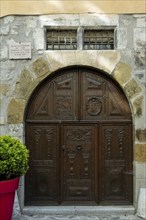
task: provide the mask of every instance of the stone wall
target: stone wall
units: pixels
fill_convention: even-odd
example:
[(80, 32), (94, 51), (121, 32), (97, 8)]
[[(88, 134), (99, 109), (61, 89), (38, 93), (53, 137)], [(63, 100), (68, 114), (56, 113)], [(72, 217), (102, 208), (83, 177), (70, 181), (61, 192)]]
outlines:
[[(146, 107), (146, 34), (146, 15), (116, 15), (98, 14), (95, 13), (91, 14), (83, 14), (35, 16), (8, 16), (1, 19), (1, 78), (0, 92), (1, 90), (0, 103), (1, 113), (0, 117), (1, 135), (6, 133), (19, 138), (23, 141), (25, 140), (24, 133), (24, 115), (26, 106), (29, 98), (36, 86), (48, 75), (61, 68), (74, 65), (82, 65), (91, 66), (105, 71), (111, 77), (115, 79), (123, 89), (131, 107), (133, 118), (133, 122), (134, 132), (133, 136), (134, 162), (134, 203), (137, 204), (137, 199), (140, 187), (146, 187)], [(45, 34), (44, 27), (46, 26), (59, 26), (68, 27), (72, 26), (105, 27), (115, 27), (116, 31), (115, 36), (115, 50), (111, 51), (86, 51), (82, 50), (72, 51), (45, 51)], [(31, 42), (32, 48), (32, 59), (28, 60), (9, 60), (9, 44), (14, 42)], [(23, 206), (23, 199), (21, 199), (21, 206)], [(19, 197), (23, 198), (23, 196), (19, 195)], [(22, 190), (20, 188), (20, 194)]]

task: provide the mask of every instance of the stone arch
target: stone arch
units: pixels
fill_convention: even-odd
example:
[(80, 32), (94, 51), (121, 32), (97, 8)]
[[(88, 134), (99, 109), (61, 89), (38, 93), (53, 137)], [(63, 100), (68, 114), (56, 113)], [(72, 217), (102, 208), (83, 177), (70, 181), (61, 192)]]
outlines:
[[(23, 123), (23, 117), (27, 102), (28, 102), (29, 98), (33, 91), (40, 82), (45, 78), (54, 72), (62, 68), (69, 66), (82, 65), (96, 68), (106, 73), (116, 81), (117, 81), (119, 85), (123, 90), (128, 100), (132, 110), (133, 114), (140, 114), (139, 103), (143, 102), (143, 97), (139, 94), (141, 94), (142, 90), (138, 83), (132, 78), (131, 71), (131, 67), (127, 64), (120, 61), (120, 53), (116, 51), (87, 51), (85, 54), (84, 51), (69, 51), (71, 52), (63, 51), (56, 52), (54, 51), (46, 51), (43, 56), (40, 57), (36, 60), (32, 62), (30, 66), (22, 70), (18, 80), (16, 82), (14, 91), (8, 107), (8, 123), (13, 124)], [(12, 110), (15, 109), (15, 111)]]

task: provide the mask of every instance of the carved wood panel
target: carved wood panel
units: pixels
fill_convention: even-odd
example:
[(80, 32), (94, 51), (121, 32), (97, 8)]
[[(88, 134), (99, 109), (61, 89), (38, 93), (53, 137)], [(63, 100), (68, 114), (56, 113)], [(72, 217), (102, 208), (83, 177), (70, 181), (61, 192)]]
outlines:
[(84, 120), (108, 120), (119, 119), (117, 120), (131, 118), (131, 114), (129, 106), (126, 99), (122, 93), (115, 86), (112, 82), (109, 82), (105, 76), (105, 78), (101, 75), (95, 74), (95, 72), (93, 71), (86, 70), (82, 70), (80, 71), (81, 75), (81, 101), (81, 114), (80, 118)]
[(37, 90), (33, 98), (33, 102), (30, 102), (29, 110), (27, 115), (27, 119), (40, 120), (56, 120), (60, 121), (67, 120), (114, 120), (114, 119), (118, 120), (127, 119), (131, 120), (131, 112), (127, 100), (124, 95), (118, 87), (110, 80), (106, 77), (92, 70), (87, 70), (82, 68), (80, 69), (62, 71), (59, 76), (48, 80)]
[(130, 139), (131, 135), (131, 125), (119, 124), (117, 125), (115, 124), (106, 125), (102, 124), (100, 130), (100, 177), (101, 175), (100, 184), (101, 189), (100, 194), (100, 204), (106, 204), (110, 203), (115, 204), (132, 204), (132, 175), (125, 174), (132, 170), (132, 167), (130, 155), (132, 155), (132, 150), (130, 146), (132, 144)]
[(26, 190), (28, 191), (26, 199), (26, 201), (30, 202), (30, 199), (33, 204), (39, 204), (39, 202), (48, 203), (48, 201), (56, 202), (58, 198), (58, 169), (59, 165), (57, 147), (59, 142), (58, 135), (58, 127), (54, 125), (48, 125), (30, 124), (32, 125), (27, 125), (27, 139), (26, 141), (28, 146), (30, 150), (30, 167), (27, 178), (26, 186)]
[(78, 79), (78, 75), (77, 71), (68, 71), (55, 78), (46, 82), (48, 83), (44, 83), (42, 87), (38, 89), (34, 98), (34, 99), (33, 103), (30, 103), (31, 106), (28, 117), (29, 119), (38, 120), (75, 120), (77, 117), (78, 112), (77, 107), (77, 101)]
[(83, 125), (65, 125), (62, 127), (63, 131), (62, 138), (63, 136), (62, 145), (63, 143), (62, 163), (62, 201), (95, 201), (96, 196), (95, 187), (96, 178), (95, 173), (95, 148), (96, 144), (95, 140), (96, 138), (95, 126)]

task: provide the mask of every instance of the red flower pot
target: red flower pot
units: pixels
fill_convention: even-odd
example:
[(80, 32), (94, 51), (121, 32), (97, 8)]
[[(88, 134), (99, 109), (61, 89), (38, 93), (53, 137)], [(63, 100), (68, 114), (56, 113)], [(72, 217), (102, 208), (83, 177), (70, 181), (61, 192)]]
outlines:
[(15, 191), (17, 188), (18, 190), (19, 178), (15, 178), (15, 179), (3, 181), (0, 181), (0, 220), (11, 220), (12, 218), (13, 207), (14, 203)]

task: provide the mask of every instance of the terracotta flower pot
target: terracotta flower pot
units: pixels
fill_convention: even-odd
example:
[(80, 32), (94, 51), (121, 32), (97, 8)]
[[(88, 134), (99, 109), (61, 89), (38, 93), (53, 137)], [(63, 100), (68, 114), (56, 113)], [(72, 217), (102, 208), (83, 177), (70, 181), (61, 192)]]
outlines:
[(18, 189), (19, 179), (20, 178), (15, 178), (15, 179), (3, 181), (0, 181), (0, 220), (11, 220), (12, 218), (13, 207), (14, 203), (15, 191), (16, 190)]

